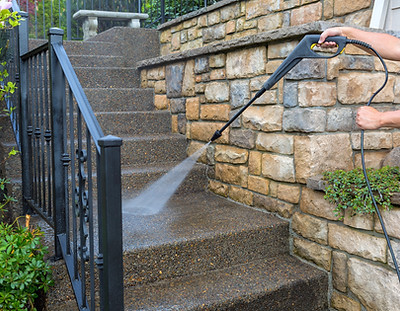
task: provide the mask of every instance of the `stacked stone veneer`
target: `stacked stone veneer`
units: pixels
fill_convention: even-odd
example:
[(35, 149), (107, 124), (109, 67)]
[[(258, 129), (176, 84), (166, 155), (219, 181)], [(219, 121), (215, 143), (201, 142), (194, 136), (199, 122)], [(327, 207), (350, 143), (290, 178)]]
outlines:
[[(377, 59), (354, 47), (348, 46), (344, 55), (328, 60), (303, 60), (275, 86), (261, 97), (224, 131), (222, 137), (210, 145), (200, 160), (209, 165), (209, 189), (220, 195), (253, 207), (264, 209), (291, 221), (292, 253), (327, 271), (330, 277), (330, 306), (332, 310), (369, 310), (396, 311), (400, 303), (400, 288), (379, 223), (373, 216), (344, 217), (343, 221), (333, 214), (333, 206), (323, 199), (323, 193), (308, 188), (306, 180), (327, 170), (342, 169), (349, 170), (360, 165), (360, 132), (354, 125), (356, 109), (367, 102), (373, 92), (379, 88), (384, 79), (382, 67)], [(368, 23), (372, 5), (371, 1), (273, 1), (226, 1), (195, 14), (164, 25), (160, 28), (163, 56), (140, 62), (142, 86), (154, 88), (156, 109), (171, 111), (173, 132), (184, 134), (191, 141), (188, 153), (192, 153), (208, 142), (215, 131), (223, 126), (259, 89), (306, 33), (318, 33), (331, 25), (323, 22), (306, 23), (318, 19), (355, 23), (364, 26)], [(397, 130), (383, 129), (378, 131), (368, 131), (365, 136), (366, 162), (369, 167), (379, 167), (382, 160), (391, 149), (400, 145), (400, 134)], [(394, 110), (400, 102), (400, 81), (396, 74), (400, 69), (400, 63), (387, 62), (390, 72), (387, 86), (373, 101), (380, 110)], [(383, 214), (395, 249), (400, 254), (400, 208)]]

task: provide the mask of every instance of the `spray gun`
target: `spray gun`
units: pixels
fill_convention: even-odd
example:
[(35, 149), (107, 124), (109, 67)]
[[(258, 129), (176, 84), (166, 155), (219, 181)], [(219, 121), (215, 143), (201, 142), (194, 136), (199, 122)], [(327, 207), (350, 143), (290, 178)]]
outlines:
[[(345, 37), (341, 36), (328, 37), (325, 42), (335, 42), (337, 45), (337, 50), (329, 55), (317, 53), (313, 49), (317, 44), (320, 38), (320, 35), (306, 35), (284, 61), (264, 84), (262, 87), (248, 103), (242, 108), (219, 130), (215, 132), (210, 141), (211, 142), (222, 136), (222, 132), (236, 119), (258, 98), (266, 91), (272, 88), (284, 75), (304, 58), (332, 58), (343, 52), (345, 47), (348, 43), (357, 45), (366, 49), (368, 49), (376, 55), (382, 63), (385, 73), (385, 79), (382, 85), (370, 98), (367, 104), (368, 107), (375, 97), (385, 86), (388, 80), (388, 72), (386, 64), (378, 52), (370, 45), (362, 41), (349, 39)], [(399, 282), (400, 282), (400, 269), (398, 265), (381, 213), (377, 205), (366, 170), (364, 150), (364, 129), (361, 132), (361, 156), (363, 172), (367, 186), (370, 195), (378, 217), (395, 267)]]
[(248, 103), (241, 109), (219, 130), (215, 132), (211, 139), (213, 141), (221, 137), (223, 131), (236, 119), (257, 99), (266, 91), (270, 89), (290, 70), (304, 58), (332, 58), (342, 53), (348, 41), (347, 37), (339, 36), (329, 37), (325, 40), (328, 42), (335, 42), (337, 45), (337, 49), (335, 53), (327, 55), (318, 53), (313, 50), (319, 41), (320, 35), (306, 35), (284, 61), (264, 84), (262, 87)]

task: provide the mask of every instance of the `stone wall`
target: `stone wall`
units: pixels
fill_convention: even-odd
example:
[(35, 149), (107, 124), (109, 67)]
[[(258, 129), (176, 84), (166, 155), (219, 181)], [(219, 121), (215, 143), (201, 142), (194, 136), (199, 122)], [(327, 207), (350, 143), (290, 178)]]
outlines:
[[(293, 254), (326, 271), (330, 277), (330, 310), (375, 310), (395, 311), (400, 302), (399, 286), (380, 226), (374, 217), (346, 217), (340, 221), (333, 213), (333, 206), (323, 199), (323, 193), (307, 187), (307, 179), (328, 170), (341, 169), (348, 170), (360, 165), (360, 132), (354, 124), (356, 109), (367, 102), (372, 93), (379, 88), (385, 78), (379, 60), (352, 46), (348, 46), (345, 53), (333, 59), (303, 60), (276, 85), (253, 104), (210, 146), (200, 160), (209, 165), (209, 189), (220, 195), (253, 207), (265, 210), (288, 220), (291, 225), (291, 249)], [(208, 142), (215, 131), (220, 128), (251, 98), (302, 38), (305, 34), (318, 33), (338, 22), (363, 26), (368, 25), (373, 3), (369, 0), (346, 2), (341, 0), (309, 1), (260, 0), (256, 1), (224, 1), (216, 5), (163, 25), (160, 29), (163, 56), (138, 63), (141, 70), (142, 87), (155, 89), (155, 108), (171, 110), (173, 132), (185, 134), (190, 142), (188, 153), (192, 153)], [(400, 134), (397, 130), (383, 129), (379, 131), (368, 131), (365, 136), (366, 162), (369, 167), (379, 167), (382, 160), (392, 148), (400, 146)], [(387, 61), (390, 73), (387, 87), (374, 99), (374, 105), (382, 110), (398, 109), (400, 97), (399, 63)], [(384, 214), (395, 249), (400, 253), (400, 208)]]

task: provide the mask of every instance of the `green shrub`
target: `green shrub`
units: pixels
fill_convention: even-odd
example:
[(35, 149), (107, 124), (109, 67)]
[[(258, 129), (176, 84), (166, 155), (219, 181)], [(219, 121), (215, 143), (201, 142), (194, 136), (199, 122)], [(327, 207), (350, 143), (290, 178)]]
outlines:
[[(370, 214), (375, 212), (375, 208), (373, 205), (367, 186), (362, 169), (358, 168), (350, 171), (337, 170), (332, 172), (325, 172), (322, 177), (327, 183), (325, 190), (325, 194), (324, 198), (336, 206), (334, 210), (336, 216), (342, 217), (343, 211), (347, 210), (351, 211), (350, 215), (363, 214)], [(400, 192), (400, 172), (398, 167), (392, 167), (386, 166), (380, 169), (367, 168), (367, 173), (374, 196), (378, 205), (388, 210), (392, 209), (391, 198), (392, 194), (396, 192)]]
[(31, 229), (17, 225), (1, 223), (0, 226), (0, 310), (37, 310), (34, 306), (34, 302), (41, 290), (44, 294), (52, 283), (50, 266), (42, 259), (47, 250), (42, 245), (40, 240), (42, 235), (39, 229)]

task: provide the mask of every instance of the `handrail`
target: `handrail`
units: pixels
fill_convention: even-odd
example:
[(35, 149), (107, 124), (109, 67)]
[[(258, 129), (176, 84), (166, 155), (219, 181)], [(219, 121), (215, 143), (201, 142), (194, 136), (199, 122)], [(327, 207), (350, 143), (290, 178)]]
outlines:
[(47, 51), (48, 49), (48, 43), (45, 43), (40, 46), (39, 46), (32, 50), (26, 53), (21, 56), (21, 60), (25, 61), (34, 56), (43, 52)]
[(100, 152), (100, 148), (98, 142), (104, 135), (85, 94), (77, 76), (62, 44), (58, 43), (53, 43), (52, 46), (56, 54), (72, 92), (74, 95), (83, 117), (96, 145), (98, 152)]

